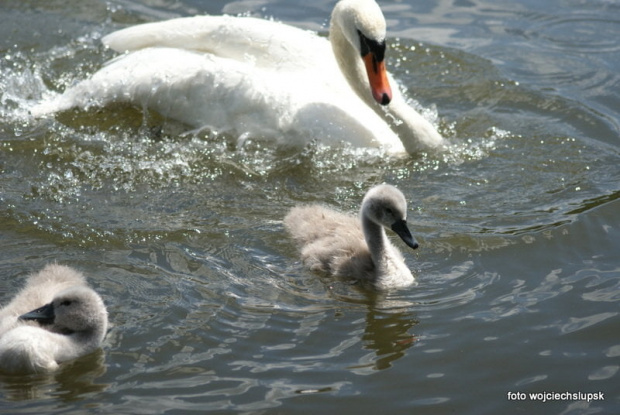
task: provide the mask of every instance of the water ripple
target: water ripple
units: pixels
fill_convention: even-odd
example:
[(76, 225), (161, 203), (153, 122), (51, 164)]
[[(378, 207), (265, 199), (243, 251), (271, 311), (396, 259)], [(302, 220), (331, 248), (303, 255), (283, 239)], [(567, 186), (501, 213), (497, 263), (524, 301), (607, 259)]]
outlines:
[(620, 50), (620, 46), (616, 40), (620, 29), (620, 21), (610, 17), (602, 18), (600, 14), (573, 13), (564, 15), (551, 16), (525, 32), (527, 36), (542, 40), (547, 47), (572, 53), (583, 52), (591, 54), (615, 52)]

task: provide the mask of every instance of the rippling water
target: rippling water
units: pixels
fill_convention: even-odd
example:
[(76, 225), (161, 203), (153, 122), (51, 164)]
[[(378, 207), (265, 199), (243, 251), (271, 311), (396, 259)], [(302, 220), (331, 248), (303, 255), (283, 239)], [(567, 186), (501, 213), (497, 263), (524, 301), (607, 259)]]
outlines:
[[(8, 300), (27, 274), (54, 260), (83, 270), (106, 301), (113, 326), (102, 351), (67, 364), (53, 375), (0, 379), (0, 408), (11, 413), (181, 413), (223, 410), (253, 413), (509, 413), (610, 413), (619, 412), (620, 302), (620, 110), (620, 5), (613, 1), (496, 1), (380, 2), (389, 24), (390, 67), (408, 93), (452, 142), (447, 152), (391, 159), (377, 150), (314, 144), (301, 148), (278, 149), (265, 142), (247, 142), (242, 146), (225, 134), (184, 134), (185, 127), (126, 106), (88, 112), (71, 111), (48, 120), (29, 120), (26, 108), (46, 93), (62, 89), (92, 73), (114, 55), (100, 46), (101, 36), (127, 25), (203, 13), (249, 13), (324, 32), (333, 2), (269, 1), (140, 1), (136, 0), (39, 2), (4, 1), (0, 8), (0, 255), (2, 301)], [(410, 207), (409, 221), (422, 248), (404, 253), (420, 285), (380, 295), (304, 270), (280, 223), (289, 208), (303, 202), (321, 202), (342, 210), (357, 210), (363, 194), (371, 185), (385, 181), (396, 185), (406, 194)], [(603, 392), (604, 401), (558, 400), (542, 403), (531, 399), (529, 392)]]

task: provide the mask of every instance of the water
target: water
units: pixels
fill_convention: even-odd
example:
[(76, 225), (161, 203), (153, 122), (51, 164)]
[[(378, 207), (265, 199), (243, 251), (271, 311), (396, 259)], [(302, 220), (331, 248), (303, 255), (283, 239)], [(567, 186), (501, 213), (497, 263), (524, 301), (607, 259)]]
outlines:
[[(98, 69), (113, 53), (100, 47), (100, 37), (125, 25), (203, 13), (241, 13), (274, 18), (323, 33), (333, 2), (249, 1), (225, 2), (124, 0), (43, 2), (19, 0), (0, 4), (0, 290), (2, 302), (11, 297), (26, 275), (54, 260), (83, 270), (107, 302), (112, 325), (102, 351), (70, 363), (51, 375), (0, 379), (0, 408), (7, 413), (85, 413), (133, 414), (206, 412), (283, 413), (617, 413), (620, 409), (620, 317), (620, 231), (620, 75), (620, 5), (613, 1), (496, 1), (380, 2), (389, 24), (390, 68), (411, 96), (434, 117), (452, 144), (450, 151), (391, 160), (376, 150), (312, 144), (300, 149), (278, 149), (262, 142), (248, 142), (241, 148), (226, 134), (183, 135), (184, 127), (128, 107), (63, 114), (48, 120), (31, 120), (23, 116), (28, 105), (50, 90), (60, 90)], [(304, 269), (280, 222), (288, 209), (298, 203), (320, 202), (342, 210), (356, 211), (366, 189), (383, 181), (397, 185), (408, 197), (412, 230), (422, 248), (404, 252), (408, 263), (418, 276), (419, 286), (376, 295)], [(542, 403), (528, 394), (544, 392), (603, 393), (604, 400), (556, 399)]]

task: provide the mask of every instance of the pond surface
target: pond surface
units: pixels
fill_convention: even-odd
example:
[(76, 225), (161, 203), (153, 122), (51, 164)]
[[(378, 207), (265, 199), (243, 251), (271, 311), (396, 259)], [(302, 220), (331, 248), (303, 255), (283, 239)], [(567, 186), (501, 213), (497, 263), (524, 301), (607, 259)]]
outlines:
[[(275, 148), (269, 143), (249, 140), (242, 146), (229, 134), (183, 134), (185, 126), (124, 106), (86, 112), (72, 111), (42, 121), (27, 118), (27, 108), (43, 96), (87, 77), (115, 54), (100, 45), (102, 35), (133, 24), (197, 14), (241, 13), (270, 18), (324, 33), (334, 1), (306, 1), (90, 0), (4, 0), (0, 6), (0, 299), (6, 303), (29, 274), (54, 261), (81, 269), (107, 303), (112, 327), (100, 352), (64, 365), (52, 375), (0, 379), (0, 411), (10, 413), (180, 414), (211, 411), (261, 414), (354, 413), (490, 414), (495, 413), (595, 414), (620, 412), (620, 3), (607, 0), (499, 0), (380, 1), (389, 28), (389, 67), (404, 88), (452, 143), (447, 151), (392, 159), (378, 150), (312, 143), (302, 148)], [(380, 295), (304, 269), (282, 226), (282, 218), (294, 204), (316, 202), (355, 213), (367, 188), (382, 182), (394, 184), (407, 195), (410, 228), (422, 246), (414, 252), (397, 242), (420, 284)], [(530, 393), (571, 392), (543, 403)], [(604, 400), (573, 398), (573, 394), (602, 392)]]

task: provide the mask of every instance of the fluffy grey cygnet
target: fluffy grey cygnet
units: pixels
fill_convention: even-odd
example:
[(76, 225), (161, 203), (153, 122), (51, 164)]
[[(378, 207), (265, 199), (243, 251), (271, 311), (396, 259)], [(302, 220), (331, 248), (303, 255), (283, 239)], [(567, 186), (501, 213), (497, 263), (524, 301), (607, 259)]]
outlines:
[(99, 348), (106, 334), (108, 323), (107, 311), (101, 297), (88, 286), (82, 274), (69, 267), (51, 264), (36, 274), (29, 277), (25, 286), (10, 303), (0, 309), (0, 373), (27, 373), (54, 371), (60, 363), (88, 354)]
[(404, 195), (394, 186), (383, 184), (371, 188), (364, 197), (359, 214), (359, 218), (338, 212), (320, 205), (301, 206), (293, 208), (284, 219), (284, 225), (300, 248), (302, 260), (311, 270), (325, 272), (338, 277), (347, 277), (370, 283), (375, 289), (382, 290), (407, 286), (414, 283), (415, 279), (405, 263), (402, 254), (387, 238), (384, 228), (392, 229), (409, 247), (416, 249), (418, 245), (407, 227), (406, 220), (407, 205)]

